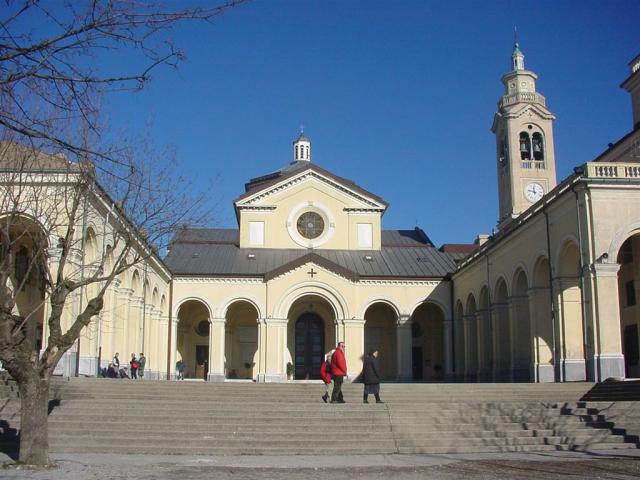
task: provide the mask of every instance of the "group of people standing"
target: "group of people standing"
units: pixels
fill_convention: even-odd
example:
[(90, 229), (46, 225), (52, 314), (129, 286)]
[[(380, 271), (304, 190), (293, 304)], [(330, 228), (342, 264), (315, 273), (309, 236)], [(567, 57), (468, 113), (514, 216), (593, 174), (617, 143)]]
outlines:
[(141, 352), (137, 358), (134, 352), (131, 355), (131, 359), (129, 362), (129, 369), (132, 375), (129, 375), (127, 365), (121, 365), (118, 352), (116, 352), (104, 375), (109, 378), (124, 378), (143, 379), (146, 365), (146, 356)]
[[(336, 349), (332, 354), (327, 356), (321, 367), (320, 372), (321, 377), (325, 385), (325, 392), (321, 399), (326, 403), (330, 400), (331, 403), (346, 403), (343, 397), (342, 386), (345, 376), (347, 376), (347, 368), (345, 354), (345, 342), (339, 342)], [(372, 348), (364, 359), (361, 377), (364, 384), (363, 403), (368, 403), (368, 395), (374, 395), (377, 403), (384, 403), (380, 398), (380, 382), (379, 363), (378, 358), (379, 352), (377, 348)], [(333, 390), (329, 398), (329, 386), (333, 380)]]

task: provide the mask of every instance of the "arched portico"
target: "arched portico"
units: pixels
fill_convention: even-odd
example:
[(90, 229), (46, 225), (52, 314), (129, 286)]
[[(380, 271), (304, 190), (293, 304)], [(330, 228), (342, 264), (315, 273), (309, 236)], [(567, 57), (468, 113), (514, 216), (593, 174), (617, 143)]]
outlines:
[(445, 369), (444, 313), (438, 305), (430, 302), (424, 302), (416, 308), (411, 316), (412, 350), (413, 380), (439, 381), (444, 379)]
[(225, 370), (226, 378), (233, 379), (253, 379), (257, 376), (259, 329), (259, 316), (258, 312), (253, 304), (244, 300), (239, 300), (231, 303), (226, 311), (225, 318)]
[(625, 377), (640, 378), (640, 307), (638, 301), (640, 297), (640, 233), (634, 233), (621, 246), (617, 256), (617, 262), (620, 266), (618, 273), (618, 292), (620, 316), (620, 323), (622, 342), (622, 350), (624, 357)]
[(210, 310), (204, 302), (196, 299), (191, 299), (182, 303), (179, 307), (177, 316), (176, 343), (176, 351), (175, 358), (176, 362), (182, 360), (186, 366), (186, 378), (203, 379), (207, 378), (209, 366), (210, 342)]
[(334, 307), (324, 298), (316, 294), (307, 294), (299, 297), (292, 304), (287, 314), (287, 339), (288, 363), (292, 364), (294, 372), (294, 379), (301, 380), (320, 379), (320, 367), (326, 355), (335, 347), (337, 340), (337, 325)]
[(373, 347), (379, 350), (379, 361), (382, 378), (388, 380), (398, 378), (398, 337), (397, 333), (398, 323), (398, 317), (394, 308), (387, 303), (379, 301), (372, 304), (367, 308), (364, 314), (364, 352), (365, 356)]

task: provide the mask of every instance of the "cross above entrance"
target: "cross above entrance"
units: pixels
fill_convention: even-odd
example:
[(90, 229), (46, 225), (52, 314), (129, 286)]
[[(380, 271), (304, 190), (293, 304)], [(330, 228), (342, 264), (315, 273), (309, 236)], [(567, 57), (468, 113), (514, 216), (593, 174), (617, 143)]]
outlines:
[(307, 272), (311, 277), (312, 278), (319, 272), (315, 272), (313, 268), (310, 268), (312, 269), (308, 272)]

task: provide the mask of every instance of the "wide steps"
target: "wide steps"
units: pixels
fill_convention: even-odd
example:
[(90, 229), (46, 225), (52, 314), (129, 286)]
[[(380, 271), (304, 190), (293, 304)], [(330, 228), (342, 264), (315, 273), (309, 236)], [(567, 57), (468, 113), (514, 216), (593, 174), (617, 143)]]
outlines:
[[(256, 384), (235, 382), (219, 383), (112, 380), (108, 379), (57, 379), (52, 379), (49, 424), (50, 451), (56, 453), (178, 454), (201, 455), (285, 455), (298, 454), (317, 455), (537, 451), (612, 448), (636, 448), (620, 426), (619, 419), (640, 423), (640, 408), (635, 416), (632, 409), (621, 407), (616, 420), (610, 418), (615, 404), (579, 401), (594, 384), (383, 384), (381, 393), (385, 404), (362, 404), (362, 385), (346, 384), (343, 389), (347, 403), (343, 405), (324, 404), (320, 398), (325, 389), (319, 383)], [(0, 418), (12, 429), (20, 428), (19, 402), (12, 400), (0, 405)], [(8, 449), (12, 435), (10, 431), (0, 443)]]

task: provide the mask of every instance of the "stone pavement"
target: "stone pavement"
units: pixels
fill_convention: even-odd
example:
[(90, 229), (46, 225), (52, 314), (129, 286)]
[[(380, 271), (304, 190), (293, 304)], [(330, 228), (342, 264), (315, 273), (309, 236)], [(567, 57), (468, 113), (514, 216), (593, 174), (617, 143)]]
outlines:
[(564, 479), (640, 479), (640, 450), (602, 451), (588, 453), (568, 452), (481, 454), (391, 455), (325, 456), (318, 457), (302, 456), (227, 456), (205, 457), (158, 455), (68, 454), (52, 455), (52, 459), (58, 464), (58, 468), (42, 471), (15, 470), (8, 457), (0, 455), (0, 462), (6, 462), (7, 467), (0, 471), (0, 479), (69, 480), (124, 479), (148, 480), (199, 479), (275, 479), (284, 478), (288, 480), (317, 479), (377, 479), (390, 478), (402, 480), (417, 479), (541, 479), (547, 480)]

